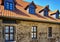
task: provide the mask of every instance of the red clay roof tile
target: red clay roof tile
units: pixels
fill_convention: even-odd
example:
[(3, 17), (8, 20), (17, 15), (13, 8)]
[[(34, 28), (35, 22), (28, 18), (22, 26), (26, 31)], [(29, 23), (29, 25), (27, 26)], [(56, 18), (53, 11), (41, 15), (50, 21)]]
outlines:
[(15, 17), (26, 19), (39, 20), (47, 21), (56, 22), (60, 22), (60, 20), (59, 19), (55, 19), (49, 16), (50, 17), (41, 16), (39, 12), (42, 8), (43, 10), (43, 7), (41, 6), (35, 5), (37, 6), (36, 11), (36, 15), (30, 14), (27, 12), (28, 11), (23, 9), (28, 5), (30, 4), (27, 2), (25, 2), (21, 0), (16, 0), (17, 4), (16, 2), (16, 10), (14, 11), (4, 10), (4, 6), (0, 5), (0, 11), (1, 15), (0, 16), (10, 17), (14, 17), (17, 18)]

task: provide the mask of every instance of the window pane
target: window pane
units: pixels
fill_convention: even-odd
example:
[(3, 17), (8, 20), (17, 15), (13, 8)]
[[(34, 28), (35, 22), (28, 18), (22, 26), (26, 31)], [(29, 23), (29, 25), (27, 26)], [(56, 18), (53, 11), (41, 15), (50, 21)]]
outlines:
[(5, 40), (9, 40), (9, 34), (5, 34)]
[(31, 31), (33, 32), (33, 26)]
[(36, 38), (36, 33), (34, 33), (34, 38)]
[(13, 26), (10, 26), (10, 33), (13, 33)]
[(14, 9), (13, 8), (13, 3), (10, 3), (10, 10)]
[(10, 34), (10, 40), (13, 40), (13, 34)]
[(6, 2), (6, 8), (9, 9), (9, 4), (10, 3)]
[(49, 27), (48, 30), (48, 37), (52, 37), (52, 27)]
[(34, 27), (34, 32), (36, 32), (36, 27)]
[(5, 33), (9, 33), (9, 26), (6, 26), (5, 29)]
[(32, 32), (31, 35), (32, 39), (34, 37)]

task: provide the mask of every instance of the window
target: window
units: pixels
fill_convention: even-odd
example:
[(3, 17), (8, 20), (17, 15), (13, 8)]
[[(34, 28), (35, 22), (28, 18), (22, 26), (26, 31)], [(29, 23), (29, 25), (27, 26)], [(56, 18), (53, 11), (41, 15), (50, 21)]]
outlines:
[(49, 27), (48, 30), (48, 37), (52, 37), (52, 27)]
[(35, 26), (33, 26), (31, 31), (32, 31), (31, 35), (32, 39), (37, 39), (37, 27)]
[(8, 19), (3, 19), (3, 23), (8, 23), (15, 24), (16, 22), (16, 20), (8, 20), (10, 19), (6, 20)]
[(6, 9), (9, 9), (9, 2), (6, 2)]
[(14, 8), (14, 4), (11, 2), (5, 2), (5, 9), (9, 10), (13, 10)]
[(14, 41), (14, 26), (5, 26), (4, 33), (6, 42), (7, 41)]
[(48, 16), (48, 11), (45, 7), (44, 12), (44, 16)]
[(10, 10), (13, 10), (13, 3), (10, 3)]
[(29, 8), (29, 13), (31, 14), (35, 14), (35, 7), (32, 5), (30, 5)]

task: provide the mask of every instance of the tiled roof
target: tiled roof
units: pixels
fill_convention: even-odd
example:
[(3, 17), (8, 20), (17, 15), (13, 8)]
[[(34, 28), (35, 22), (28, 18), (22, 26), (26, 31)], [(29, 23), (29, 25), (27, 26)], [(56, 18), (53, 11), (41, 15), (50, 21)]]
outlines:
[(42, 8), (43, 10), (43, 7), (41, 6), (36, 5), (37, 9), (36, 7), (36, 14), (35, 15), (31, 14), (28, 13), (26, 9), (25, 11), (24, 8), (28, 5), (30, 4), (27, 2), (22, 1), (20, 0), (16, 0), (16, 10), (12, 11), (6, 10), (4, 10), (4, 6), (2, 5), (0, 5), (0, 16), (7, 17), (8, 18), (9, 17), (21, 19), (29, 20), (40, 21), (44, 21), (53, 22), (60, 23), (60, 20), (59, 19), (55, 19), (49, 16), (50, 17), (41, 16), (39, 12)]

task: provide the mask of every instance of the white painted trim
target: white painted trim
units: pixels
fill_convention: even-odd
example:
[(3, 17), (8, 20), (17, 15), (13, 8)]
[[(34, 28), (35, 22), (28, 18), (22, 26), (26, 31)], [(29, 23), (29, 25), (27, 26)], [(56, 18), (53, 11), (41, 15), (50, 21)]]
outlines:
[(55, 14), (51, 16), (54, 18), (56, 18), (56, 14)]
[(40, 15), (44, 16), (44, 12), (43, 10), (40, 14)]

